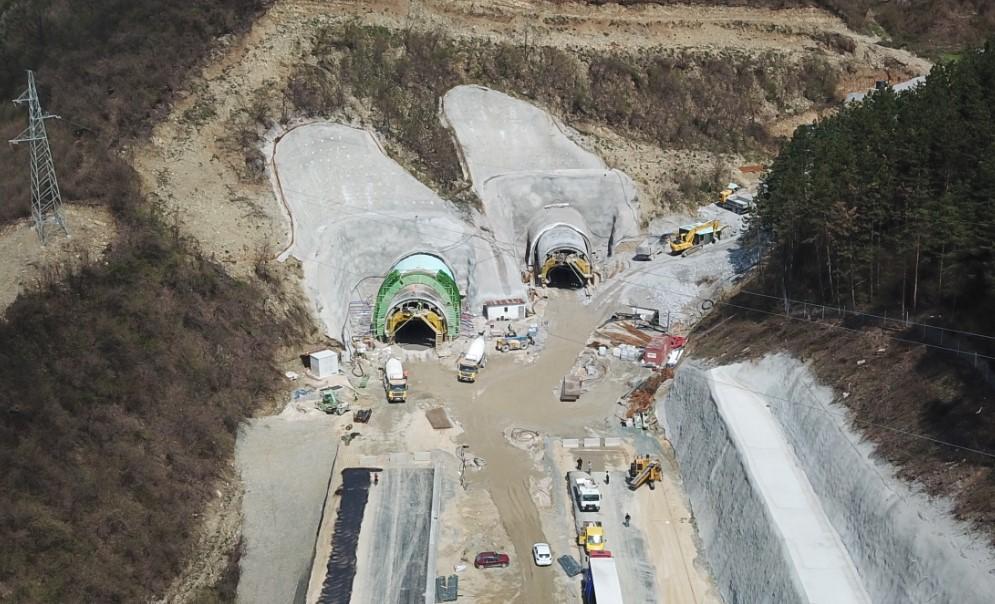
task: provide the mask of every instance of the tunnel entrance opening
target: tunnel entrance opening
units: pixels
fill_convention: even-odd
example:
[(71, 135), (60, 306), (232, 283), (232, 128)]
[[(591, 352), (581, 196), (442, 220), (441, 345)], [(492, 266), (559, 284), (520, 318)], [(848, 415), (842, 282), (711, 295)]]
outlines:
[(584, 287), (584, 281), (578, 273), (575, 268), (568, 264), (562, 264), (549, 269), (546, 276), (548, 287), (564, 289), (578, 289)]
[(424, 320), (417, 317), (412, 317), (396, 329), (393, 336), (394, 342), (398, 344), (405, 344), (428, 347), (434, 347), (437, 342), (437, 332)]

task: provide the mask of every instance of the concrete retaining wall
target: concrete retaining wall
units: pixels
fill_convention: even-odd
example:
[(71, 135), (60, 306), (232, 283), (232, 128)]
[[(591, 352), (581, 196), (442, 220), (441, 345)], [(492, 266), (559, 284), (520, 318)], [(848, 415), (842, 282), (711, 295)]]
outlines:
[(706, 372), (686, 362), (681, 368), (665, 402), (664, 425), (675, 450), (703, 547), (719, 590), (726, 602), (803, 602), (801, 591), (785, 561), (788, 556), (759, 495), (750, 484), (746, 471), (710, 393)]
[[(872, 459), (873, 448), (848, 427), (845, 409), (833, 403), (833, 391), (818, 384), (803, 363), (782, 354), (724, 369), (722, 377), (764, 396), (803, 468), (827, 515), (848, 551), (873, 602), (989, 602), (995, 590), (995, 565), (990, 548), (951, 517), (947, 503), (933, 501), (897, 478), (891, 465)], [(658, 412), (676, 451), (685, 484), (715, 578), (726, 601), (790, 601), (794, 596), (788, 576), (791, 572), (768, 528), (768, 516), (744, 476), (743, 467), (712, 397), (707, 370), (686, 362)]]

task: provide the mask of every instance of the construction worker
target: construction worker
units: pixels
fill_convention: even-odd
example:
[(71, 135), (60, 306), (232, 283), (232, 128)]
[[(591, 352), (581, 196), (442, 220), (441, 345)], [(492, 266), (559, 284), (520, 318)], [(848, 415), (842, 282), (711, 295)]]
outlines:
[(630, 525), (631, 517), (629, 513), (626, 513), (624, 517), (624, 523), (623, 523), (625, 527), (629, 527)]

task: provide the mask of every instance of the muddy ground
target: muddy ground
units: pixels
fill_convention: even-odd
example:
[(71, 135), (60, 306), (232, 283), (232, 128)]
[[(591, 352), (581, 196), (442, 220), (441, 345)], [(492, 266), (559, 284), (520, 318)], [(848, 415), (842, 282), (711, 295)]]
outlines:
[[(609, 363), (610, 375), (600, 380), (577, 402), (558, 401), (560, 378), (573, 368), (586, 339), (551, 335), (531, 350), (508, 353), (492, 352), (476, 383), (461, 383), (456, 380), (455, 358), (436, 359), (431, 351), (409, 351), (410, 395), (406, 404), (387, 404), (374, 381), (353, 406), (373, 408), (373, 422), (346, 429), (348, 415), (337, 420), (334, 435), (356, 430), (363, 435), (340, 448), (329, 492), (334, 494), (343, 468), (388, 466), (422, 451), (430, 451), (444, 477), (434, 576), (458, 574), (462, 593), (479, 602), (579, 602), (579, 578), (568, 578), (557, 565), (540, 569), (531, 561), (531, 546), (540, 540), (552, 544), (555, 555), (568, 554), (580, 559), (565, 478), (575, 454), (587, 457), (599, 472), (609, 468), (616, 474), (619, 501), (625, 489), (622, 473), (636, 451), (658, 455), (664, 462), (664, 480), (653, 492), (646, 488), (628, 497), (628, 509), (643, 524), (630, 533), (634, 542), (613, 528), (618, 550), (661, 577), (645, 596), (652, 601), (714, 602), (712, 581), (697, 549), (693, 523), (672, 456), (652, 436), (618, 426), (616, 399), (628, 389), (628, 380), (642, 373), (635, 364), (620, 361)], [(542, 329), (549, 334), (586, 334), (598, 324), (610, 306), (591, 303), (578, 291), (552, 291)], [(333, 494), (327, 504), (324, 523), (318, 538), (309, 601), (316, 597), (325, 563), (334, 544), (330, 526), (337, 500)], [(558, 446), (559, 438), (580, 438), (594, 434), (622, 436), (622, 445), (616, 449), (573, 451)], [(506, 569), (472, 569), (475, 553), (489, 550), (508, 552), (513, 563)], [(455, 427), (433, 431), (424, 412), (442, 406)], [(371, 518), (370, 534), (380, 534), (378, 525), (395, 526), (392, 522)], [(459, 476), (461, 447), (468, 462), (461, 485)], [(611, 507), (617, 525), (623, 513), (615, 501)]]

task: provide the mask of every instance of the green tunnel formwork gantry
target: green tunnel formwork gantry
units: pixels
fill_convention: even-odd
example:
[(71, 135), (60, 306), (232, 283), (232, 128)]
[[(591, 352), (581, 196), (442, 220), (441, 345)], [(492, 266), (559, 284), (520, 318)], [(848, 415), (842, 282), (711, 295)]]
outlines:
[(422, 321), (435, 333), (436, 343), (459, 336), (461, 296), (452, 271), (442, 259), (434, 255), (420, 253), (407, 256), (397, 263), (386, 276), (379, 289), (373, 312), (373, 330), (376, 337), (385, 341), (393, 341), (399, 330), (411, 321)]

